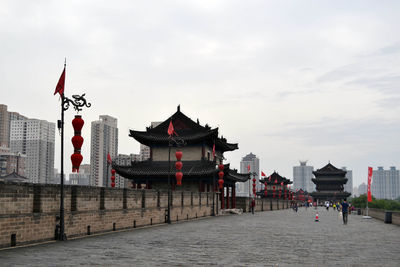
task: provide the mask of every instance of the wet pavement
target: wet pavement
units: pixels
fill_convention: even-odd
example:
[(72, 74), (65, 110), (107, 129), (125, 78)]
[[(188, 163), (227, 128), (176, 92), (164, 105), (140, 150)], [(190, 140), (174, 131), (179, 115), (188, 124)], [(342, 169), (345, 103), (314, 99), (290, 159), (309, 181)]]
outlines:
[(0, 266), (74, 266), (78, 265), (133, 266), (197, 266), (201, 265), (224, 266), (385, 266), (400, 266), (400, 226), (386, 224), (376, 219), (365, 219), (357, 215), (349, 215), (349, 223), (344, 226), (337, 211), (318, 208), (320, 222), (314, 222), (316, 210), (300, 208), (298, 213), (290, 210), (259, 212), (254, 215), (248, 214), (223, 216), (167, 225), (163, 225), (72, 240), (65, 242), (55, 242), (28, 247), (0, 250)]

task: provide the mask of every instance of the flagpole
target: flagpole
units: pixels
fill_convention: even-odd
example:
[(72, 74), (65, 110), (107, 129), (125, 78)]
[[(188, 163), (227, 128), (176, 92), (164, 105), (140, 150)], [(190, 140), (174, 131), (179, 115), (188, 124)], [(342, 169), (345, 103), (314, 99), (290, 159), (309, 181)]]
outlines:
[[(60, 188), (60, 232), (58, 238), (58, 240), (62, 241), (66, 240), (64, 218), (64, 103), (65, 101), (64, 92), (62, 92), (61, 101), (61, 167)], [(66, 60), (65, 58), (64, 67), (64, 72), (66, 68)]]
[(73, 95), (73, 101), (64, 95), (65, 83), (66, 57), (64, 63), (64, 64), (64, 69), (62, 74), (57, 84), (56, 89), (54, 94), (59, 93), (61, 98), (61, 120), (57, 120), (57, 126), (61, 133), (61, 166), (60, 189), (60, 213), (59, 217), (60, 221), (59, 225), (56, 225), (56, 239), (62, 241), (67, 240), (65, 232), (65, 221), (64, 198), (64, 137), (64, 111), (68, 110), (69, 106), (72, 105), (77, 112), (81, 111), (83, 106), (88, 108), (92, 105), (85, 100), (85, 94), (79, 95)]

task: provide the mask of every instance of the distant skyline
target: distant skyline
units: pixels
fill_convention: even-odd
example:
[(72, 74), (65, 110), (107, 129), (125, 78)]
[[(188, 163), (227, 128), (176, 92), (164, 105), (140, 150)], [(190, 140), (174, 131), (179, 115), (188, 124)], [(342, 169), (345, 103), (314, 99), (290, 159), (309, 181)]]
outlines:
[[(283, 176), (292, 179), (292, 167), (297, 165), (299, 160), (308, 160), (308, 164), (318, 170), (329, 162), (339, 168), (344, 166), (353, 171), (354, 187), (367, 181), (367, 166), (400, 167), (400, 145), (398, 138), (400, 126), (400, 36), (397, 31), (400, 20), (400, 1), (330, 1), (190, 1), (149, 1), (141, 2), (119, 1), (108, 2), (88, 1), (83, 2), (21, 1), (4, 0), (0, 4), (0, 87), (2, 94), (1, 103), (6, 104), (8, 109), (29, 117), (55, 122), (60, 118), (60, 100), (53, 93), (63, 68), (64, 58), (67, 58), (66, 83), (65, 94), (69, 96), (85, 93), (92, 106), (81, 113), (85, 122), (82, 135), (85, 139), (82, 149), (83, 163), (90, 163), (90, 123), (103, 114), (118, 118), (119, 138), (118, 152), (122, 154), (139, 153), (139, 144), (128, 136), (129, 129), (144, 130), (151, 122), (164, 120), (174, 113), (179, 103), (183, 112), (194, 120), (220, 128), (220, 132), (230, 142), (239, 143), (239, 150), (225, 154), (226, 160), (239, 170), (241, 157), (253, 151), (260, 159), (260, 169), (267, 174), (276, 170)], [(73, 131), (70, 123), (75, 113), (72, 108), (66, 112), (65, 159), (65, 170), (71, 169), (69, 158), (73, 151), (70, 141)], [(55, 168), (60, 169), (60, 136), (56, 134)]]

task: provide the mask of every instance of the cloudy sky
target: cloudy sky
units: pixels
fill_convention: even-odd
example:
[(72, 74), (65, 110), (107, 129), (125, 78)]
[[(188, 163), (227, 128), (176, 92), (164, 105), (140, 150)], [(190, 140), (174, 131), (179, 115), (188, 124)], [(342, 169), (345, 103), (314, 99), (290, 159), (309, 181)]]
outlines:
[[(118, 118), (120, 153), (139, 153), (139, 144), (128, 136), (129, 129), (143, 130), (153, 121), (164, 120), (174, 113), (179, 103), (183, 112), (194, 120), (220, 128), (222, 134), (231, 142), (239, 143), (240, 150), (226, 154), (227, 161), (237, 168), (242, 157), (251, 151), (260, 158), (261, 168), (266, 174), (275, 170), (292, 179), (292, 168), (300, 160), (308, 160), (308, 164), (320, 169), (329, 162), (338, 167), (345, 166), (353, 171), (355, 186), (367, 180), (367, 166), (400, 167), (400, 145), (399, 141), (400, 119), (400, 1), (220, 1), (210, 0), (188, 1), (29, 1), (3, 0), (0, 4), (0, 103), (8, 105), (8, 109), (30, 117), (56, 122), (59, 117), (59, 97), (52, 95), (62, 70), (65, 56), (67, 60), (66, 95), (85, 93), (93, 107), (82, 112), (86, 123), (83, 134), (86, 139), (83, 147), (84, 163), (89, 163), (90, 147), (90, 122), (105, 114)], [(69, 140), (72, 136), (72, 126), (66, 133), (66, 169), (70, 169), (69, 155), (73, 152)], [(56, 136), (56, 168), (59, 168), (59, 153), (60, 136)], [(67, 112), (66, 120), (71, 121), (75, 113), (72, 109)]]

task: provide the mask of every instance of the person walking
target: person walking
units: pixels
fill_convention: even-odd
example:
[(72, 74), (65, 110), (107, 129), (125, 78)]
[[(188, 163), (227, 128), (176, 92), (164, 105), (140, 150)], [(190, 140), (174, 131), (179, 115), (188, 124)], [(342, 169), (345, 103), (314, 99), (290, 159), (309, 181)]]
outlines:
[(343, 224), (345, 224), (346, 225), (348, 221), (348, 215), (349, 205), (346, 200), (345, 198), (344, 200), (341, 204), (342, 215), (343, 219)]

